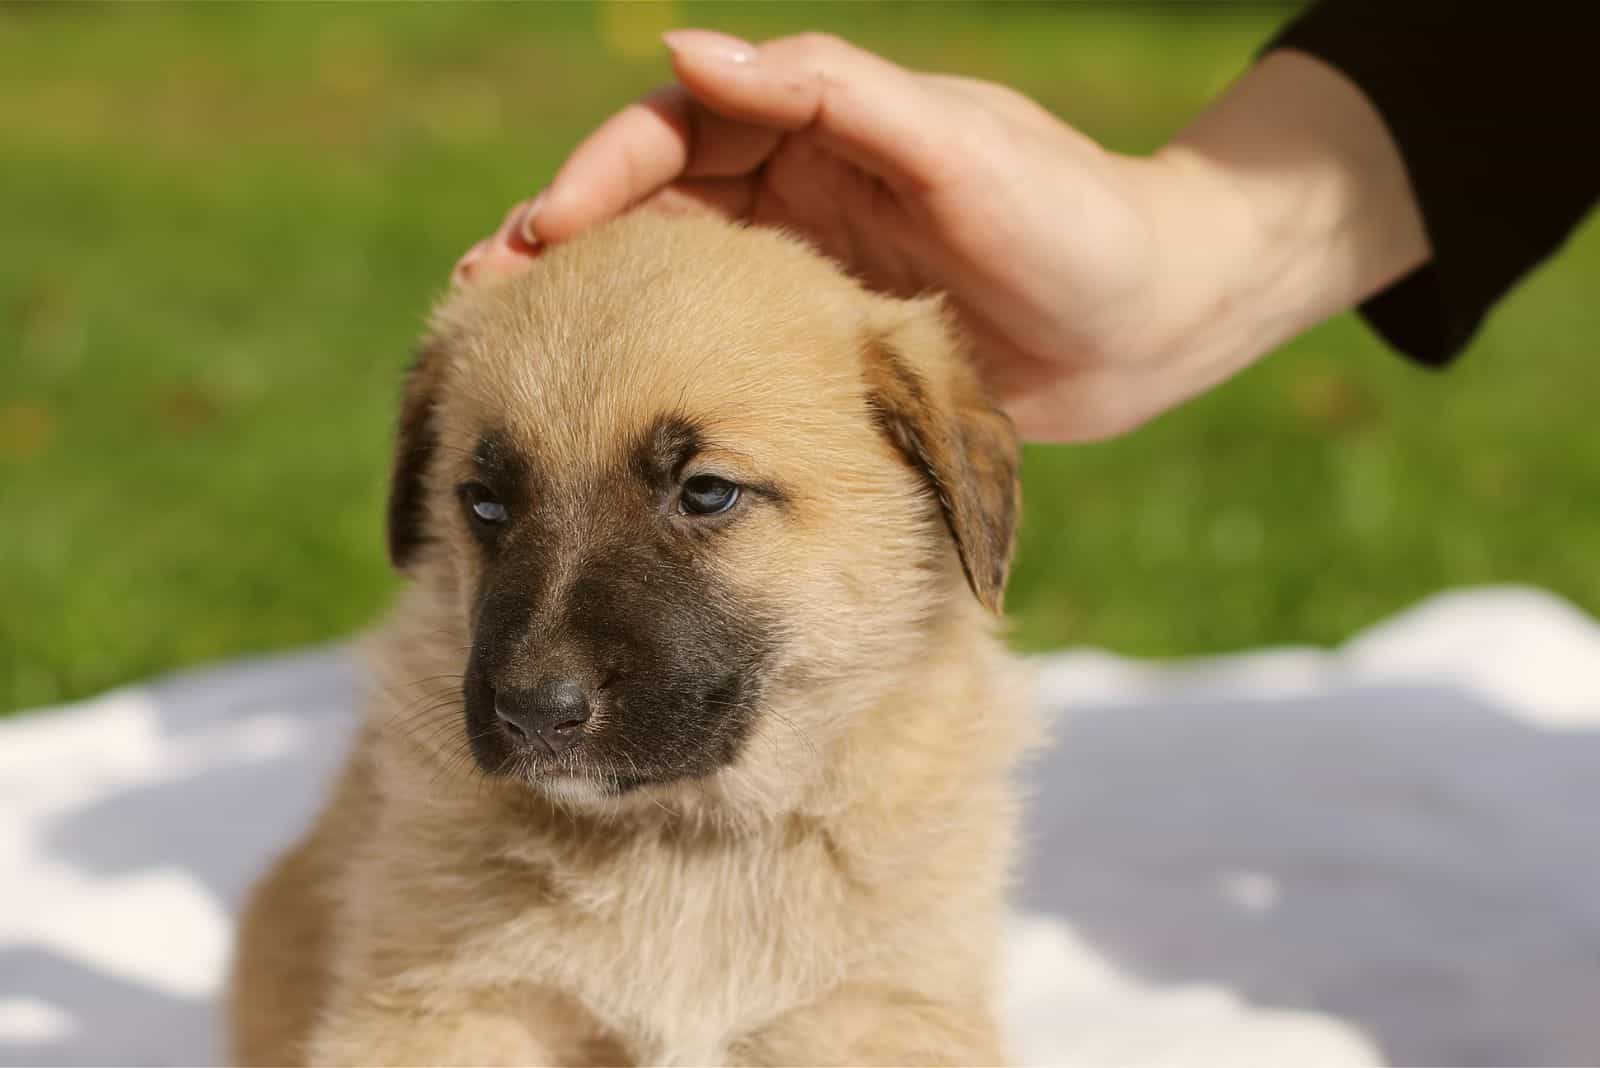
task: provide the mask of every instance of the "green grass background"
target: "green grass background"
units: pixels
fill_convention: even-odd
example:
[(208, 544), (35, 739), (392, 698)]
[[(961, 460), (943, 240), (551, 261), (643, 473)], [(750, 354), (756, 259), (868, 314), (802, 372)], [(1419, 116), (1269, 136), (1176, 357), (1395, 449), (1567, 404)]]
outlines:
[[(841, 33), (907, 64), (1009, 81), (1117, 150), (1148, 151), (1236, 75), (1289, 8), (1263, 4), (747, 5), (84, 6), (11, 3), (0, 11), (0, 711), (72, 698), (178, 665), (343, 636), (375, 615), (396, 586), (381, 553), (381, 499), (399, 373), (425, 310), (457, 254), (546, 179), (569, 146), (604, 116), (666, 74), (654, 32), (676, 22), (759, 36), (815, 27)], [(1444, 376), (1414, 368), (1386, 352), (1349, 316), (1312, 333), (1226, 387), (1126, 439), (1094, 446), (1029, 449), (1026, 528), (1010, 601), (1018, 645), (1032, 650), (1086, 642), (1146, 656), (1197, 653), (1265, 643), (1332, 642), (1442, 586), (1509, 581), (1541, 584), (1600, 612), (1600, 436), (1593, 427), (1600, 326), (1600, 231), (1593, 224), (1500, 310), (1464, 361)]]

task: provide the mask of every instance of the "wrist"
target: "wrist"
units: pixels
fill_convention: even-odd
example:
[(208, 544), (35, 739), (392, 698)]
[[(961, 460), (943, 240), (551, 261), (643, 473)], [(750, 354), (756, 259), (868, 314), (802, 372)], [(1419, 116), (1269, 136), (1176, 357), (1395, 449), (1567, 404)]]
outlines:
[(1301, 53), (1279, 52), (1266, 56), (1210, 108), (1144, 163), (1151, 177), (1150, 214), (1158, 248), (1170, 251), (1162, 265), (1167, 289), (1191, 289), (1174, 336), (1223, 375), (1230, 374), (1316, 324), (1359, 303), (1423, 263), (1430, 251), (1403, 162), (1382, 120), (1360, 89), (1332, 67)]
[(1165, 397), (1154, 398), (1162, 409), (1186, 400), (1224, 381), (1302, 329), (1303, 309), (1308, 302), (1302, 272), (1291, 263), (1294, 242), (1266, 223), (1234, 177), (1205, 155), (1176, 142), (1149, 157), (1120, 157), (1117, 162), (1149, 236), (1147, 275), (1127, 336), (1119, 340), (1120, 358), (1158, 371)]

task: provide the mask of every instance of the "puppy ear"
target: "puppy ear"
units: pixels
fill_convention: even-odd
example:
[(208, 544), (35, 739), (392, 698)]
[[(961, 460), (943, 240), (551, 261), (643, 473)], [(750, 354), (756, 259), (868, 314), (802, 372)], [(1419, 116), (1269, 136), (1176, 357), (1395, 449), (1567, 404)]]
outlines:
[(875, 328), (868, 343), (865, 362), (868, 403), (880, 428), (923, 478), (937, 500), (954, 541), (972, 592), (987, 609), (999, 614), (1013, 552), (1020, 505), (1018, 442), (1011, 420), (994, 406), (958, 344), (938, 302), (924, 300), (898, 306), (912, 313), (893, 325)]
[(431, 339), (421, 345), (406, 378), (400, 413), (387, 510), (387, 532), (389, 556), (394, 567), (404, 572), (428, 539), (426, 529), (426, 471), (438, 445), (433, 413), (445, 359), (442, 342)]

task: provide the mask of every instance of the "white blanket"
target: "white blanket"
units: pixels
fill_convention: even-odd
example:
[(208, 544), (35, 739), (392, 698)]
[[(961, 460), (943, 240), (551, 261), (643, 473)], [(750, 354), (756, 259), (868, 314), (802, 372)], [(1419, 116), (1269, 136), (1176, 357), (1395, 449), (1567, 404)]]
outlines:
[[(1044, 1064), (1567, 1064), (1600, 1062), (1600, 626), (1552, 596), (1506, 588), (1440, 596), (1334, 651), (1276, 650), (1160, 666), (1082, 650), (1043, 659), (1039, 701), (1055, 722), (1053, 747), (1031, 767), (1030, 848), (1002, 982), (1006, 1023), (1017, 1059)], [(0, 1064), (193, 1064), (219, 1059), (217, 994), (226, 966), (232, 917), (250, 881), (309, 818), (347, 737), (360, 682), (343, 649), (328, 649), (186, 674), (0, 723)]]

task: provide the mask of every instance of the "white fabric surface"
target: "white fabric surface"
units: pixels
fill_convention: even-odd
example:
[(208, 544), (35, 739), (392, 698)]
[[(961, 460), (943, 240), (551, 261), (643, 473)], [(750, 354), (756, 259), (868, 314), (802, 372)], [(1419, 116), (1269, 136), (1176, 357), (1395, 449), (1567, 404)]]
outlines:
[[(1558, 599), (1530, 590), (1490, 589), (1439, 596), (1335, 651), (1275, 650), (1159, 666), (1081, 650), (1041, 660), (1040, 701), (1054, 720), (1054, 744), (1032, 766), (1030, 852), (1004, 969), (1004, 1014), (1016, 1057), (1037, 1064), (1596, 1064), (1600, 1051), (1600, 626)], [(0, 724), (0, 1064), (205, 1064), (218, 1060), (216, 995), (226, 967), (231, 919), (250, 881), (311, 815), (348, 734), (359, 684), (344, 651), (332, 648), (174, 677)]]

